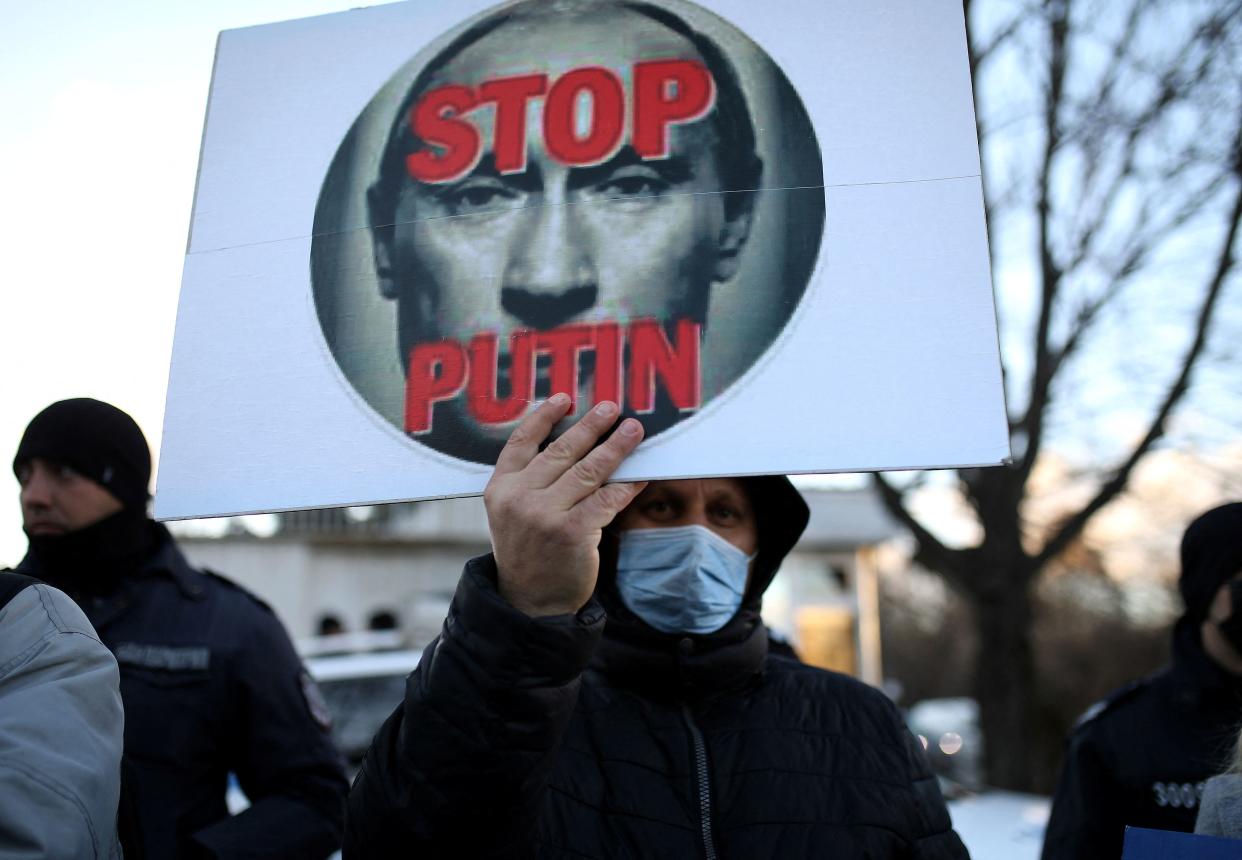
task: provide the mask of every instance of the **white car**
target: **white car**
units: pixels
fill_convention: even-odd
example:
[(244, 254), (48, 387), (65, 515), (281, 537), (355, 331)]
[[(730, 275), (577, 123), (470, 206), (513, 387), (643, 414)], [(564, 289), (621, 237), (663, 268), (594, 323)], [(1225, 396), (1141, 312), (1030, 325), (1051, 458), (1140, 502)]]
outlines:
[(358, 767), (378, 729), (404, 699), (406, 679), (418, 664), (422, 651), (399, 650), (311, 657), (305, 660), (305, 667), (318, 686), (332, 719), (332, 734), (334, 740), (354, 770)]

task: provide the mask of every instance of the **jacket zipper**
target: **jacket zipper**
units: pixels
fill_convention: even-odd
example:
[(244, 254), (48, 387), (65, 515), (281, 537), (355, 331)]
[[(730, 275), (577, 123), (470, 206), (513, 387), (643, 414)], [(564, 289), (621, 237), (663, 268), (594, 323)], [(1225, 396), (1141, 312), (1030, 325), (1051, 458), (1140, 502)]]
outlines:
[(712, 816), (712, 805), (706, 749), (702, 734), (694, 721), (689, 705), (683, 705), (683, 717), (693, 741), (695, 753), (695, 774), (700, 816), (701, 832), (706, 860), (717, 860), (711, 824)]

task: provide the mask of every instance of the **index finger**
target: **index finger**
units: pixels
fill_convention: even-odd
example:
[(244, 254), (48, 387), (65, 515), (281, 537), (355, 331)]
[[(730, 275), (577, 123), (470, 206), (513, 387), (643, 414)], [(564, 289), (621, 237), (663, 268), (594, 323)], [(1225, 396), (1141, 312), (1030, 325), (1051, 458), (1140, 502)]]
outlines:
[(556, 423), (566, 414), (571, 402), (569, 395), (558, 392), (541, 404), (521, 421), (509, 437), (496, 462), (494, 474), (508, 474), (518, 472), (525, 468), (539, 452), (539, 446), (547, 439)]

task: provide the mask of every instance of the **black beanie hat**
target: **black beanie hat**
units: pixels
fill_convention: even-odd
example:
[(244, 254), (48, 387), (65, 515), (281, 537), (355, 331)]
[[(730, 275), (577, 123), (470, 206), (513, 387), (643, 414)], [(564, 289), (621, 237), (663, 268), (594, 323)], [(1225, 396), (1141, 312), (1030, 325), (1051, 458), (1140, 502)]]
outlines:
[(69, 466), (104, 488), (126, 507), (145, 510), (151, 471), (151, 459), (148, 445), (138, 425), (128, 414), (109, 404), (89, 398), (76, 398), (53, 403), (35, 416), (25, 430), (13, 462), (14, 473), (23, 464), (37, 458)]
[(1242, 571), (1242, 502), (1235, 502), (1212, 509), (1198, 517), (1187, 529), (1182, 540), (1180, 553), (1182, 570), (1179, 585), (1186, 607), (1186, 617), (1196, 622), (1206, 618), (1211, 603), (1220, 586)]

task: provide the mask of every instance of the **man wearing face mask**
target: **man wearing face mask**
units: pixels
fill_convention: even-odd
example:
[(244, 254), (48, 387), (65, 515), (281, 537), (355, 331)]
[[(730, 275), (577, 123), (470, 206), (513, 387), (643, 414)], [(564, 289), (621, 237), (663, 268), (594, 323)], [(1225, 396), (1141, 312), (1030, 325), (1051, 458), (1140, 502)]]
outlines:
[(540, 446), (571, 408), (568, 396), (556, 395), (525, 418), (505, 445), (485, 494), (494, 552), (467, 564), (443, 628), (407, 684), (406, 699), (379, 731), (350, 794), (344, 857), (707, 857), (964, 858), (967, 853), (951, 827), (939, 788), (894, 706), (882, 694), (855, 680), (771, 655), (759, 612), (761, 596), (808, 521), (807, 505), (785, 477), (604, 484), (644, 435), (639, 421), (628, 417), (599, 445), (619, 416), (615, 403), (599, 404), (556, 441)]
[(1120, 857), (1126, 826), (1191, 832), (1206, 780), (1226, 767), (1242, 716), (1242, 503), (1231, 503), (1206, 512), (1191, 524), (1182, 538), (1180, 589), (1186, 609), (1173, 631), (1173, 664), (1152, 677), (1124, 687), (1084, 714), (1070, 739), (1044, 842), (1043, 860)]

